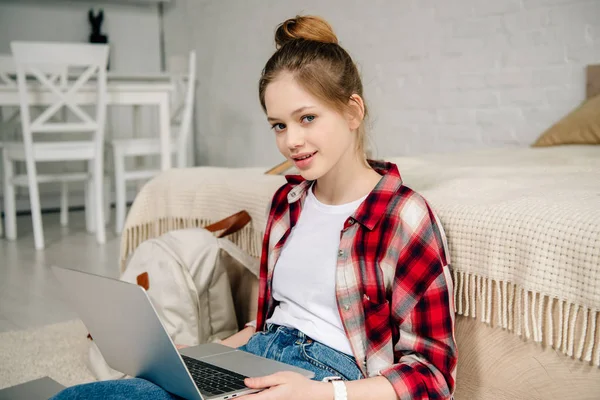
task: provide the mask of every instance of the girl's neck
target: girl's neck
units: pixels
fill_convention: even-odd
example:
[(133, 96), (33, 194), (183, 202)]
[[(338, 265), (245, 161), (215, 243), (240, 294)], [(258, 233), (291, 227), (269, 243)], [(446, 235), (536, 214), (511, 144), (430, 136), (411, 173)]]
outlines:
[(314, 186), (314, 194), (320, 202), (330, 205), (336, 205), (348, 203), (356, 200), (368, 194), (377, 184), (382, 177), (370, 167), (363, 158), (356, 154), (352, 156), (340, 159), (337, 164), (332, 167), (332, 169), (323, 176), (317, 179)]

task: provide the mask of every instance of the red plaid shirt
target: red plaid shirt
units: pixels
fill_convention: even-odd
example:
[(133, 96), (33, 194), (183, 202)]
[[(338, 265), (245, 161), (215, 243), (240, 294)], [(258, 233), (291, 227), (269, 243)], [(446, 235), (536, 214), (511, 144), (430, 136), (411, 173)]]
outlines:
[[(399, 399), (451, 399), (454, 390), (457, 359), (457, 350), (454, 338), (454, 312), (452, 283), (443, 244), (443, 234), (430, 207), (420, 195), (403, 185), (397, 168), (394, 164), (370, 161), (373, 168), (383, 177), (352, 216), (346, 221), (342, 230), (336, 270), (336, 294), (340, 316), (358, 364), (365, 377), (383, 375), (391, 382)], [(299, 176), (287, 176), (288, 182), (275, 193), (271, 206), (266, 228), (261, 259), (257, 330), (264, 330), (266, 320), (272, 313), (276, 304), (272, 296), (272, 281), (273, 271), (283, 246), (299, 217), (310, 183)]]

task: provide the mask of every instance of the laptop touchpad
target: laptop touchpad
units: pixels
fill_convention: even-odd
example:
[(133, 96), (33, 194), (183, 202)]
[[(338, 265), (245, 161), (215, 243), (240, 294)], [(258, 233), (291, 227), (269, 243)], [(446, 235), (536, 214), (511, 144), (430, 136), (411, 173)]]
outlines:
[(233, 352), (211, 356), (203, 357), (202, 361), (218, 366), (249, 377), (257, 377), (269, 375), (281, 371), (292, 371), (297, 372), (305, 376), (310, 377), (315, 376), (312, 372), (283, 363), (276, 361), (253, 355), (244, 351), (233, 351)]
[(214, 343), (208, 343), (195, 346), (187, 347), (178, 351), (182, 354), (192, 358), (199, 359), (209, 356), (230, 352), (234, 352), (237, 350), (220, 344)]

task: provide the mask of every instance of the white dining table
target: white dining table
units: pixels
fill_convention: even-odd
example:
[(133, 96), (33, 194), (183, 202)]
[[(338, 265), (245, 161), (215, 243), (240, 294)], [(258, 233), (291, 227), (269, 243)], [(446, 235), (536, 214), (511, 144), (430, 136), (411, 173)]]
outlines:
[[(148, 74), (128, 74), (107, 72), (107, 105), (152, 106), (158, 106), (159, 132), (161, 147), (161, 170), (167, 170), (171, 168), (171, 123), (170, 96), (174, 89), (170, 75), (166, 73)], [(17, 85), (0, 85), (0, 106), (20, 106)], [(52, 104), (55, 100), (54, 95), (48, 91), (41, 91), (30, 98), (31, 105), (41, 105)], [(87, 92), (83, 89), (78, 92), (76, 98), (79, 103), (93, 102), (95, 97), (93, 91)]]

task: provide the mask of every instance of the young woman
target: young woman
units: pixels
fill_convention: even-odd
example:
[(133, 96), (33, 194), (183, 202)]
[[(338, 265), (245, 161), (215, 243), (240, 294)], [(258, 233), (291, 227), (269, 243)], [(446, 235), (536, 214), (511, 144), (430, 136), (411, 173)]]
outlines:
[[(452, 284), (443, 245), (445, 239), (432, 210), (423, 198), (403, 184), (395, 164), (367, 160), (364, 152), (366, 108), (360, 76), (350, 56), (339, 44), (329, 24), (319, 17), (301, 16), (284, 21), (277, 29), (275, 36), (277, 50), (266, 64), (259, 82), (259, 96), (280, 152), (296, 166), (301, 175), (292, 176), (274, 195), (265, 233), (261, 263), (258, 319), (221, 343), (314, 371), (315, 377), (311, 380), (291, 372), (246, 380), (247, 387), (267, 389), (245, 397), (249, 400), (303, 399), (322, 400), (449, 399), (454, 392), (457, 351), (455, 343)], [(70, 388), (58, 395), (58, 399), (102, 397), (174, 398), (148, 381), (134, 379), (127, 381), (102, 382)], [(328, 382), (332, 376), (340, 380)]]

